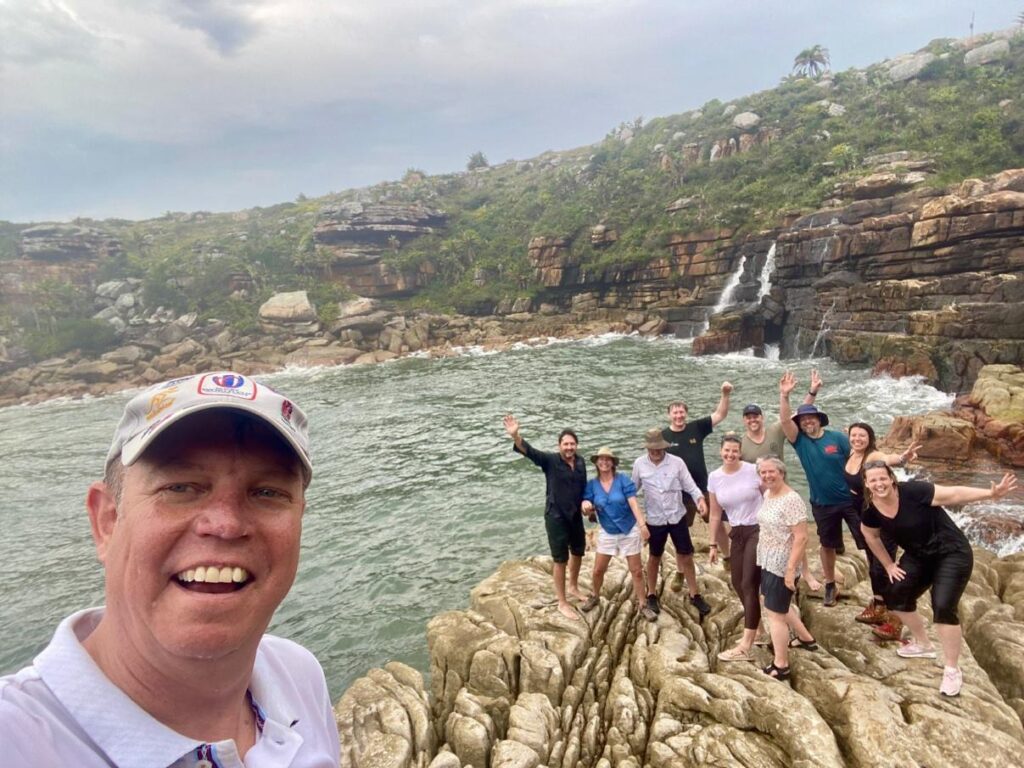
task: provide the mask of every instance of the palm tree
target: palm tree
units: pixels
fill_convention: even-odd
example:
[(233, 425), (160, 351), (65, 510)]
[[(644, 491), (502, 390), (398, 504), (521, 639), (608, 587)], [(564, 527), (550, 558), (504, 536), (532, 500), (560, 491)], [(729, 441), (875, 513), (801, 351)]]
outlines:
[(809, 76), (816, 79), (822, 72), (828, 71), (830, 64), (829, 50), (820, 45), (816, 45), (811, 48), (802, 50), (795, 58), (792, 72), (800, 76)]

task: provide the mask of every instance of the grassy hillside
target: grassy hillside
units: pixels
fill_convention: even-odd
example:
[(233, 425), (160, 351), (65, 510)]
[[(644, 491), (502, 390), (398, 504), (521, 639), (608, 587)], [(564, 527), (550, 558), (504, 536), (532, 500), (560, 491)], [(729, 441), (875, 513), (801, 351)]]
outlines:
[[(833, 196), (835, 186), (871, 172), (861, 159), (877, 153), (907, 149), (934, 159), (934, 173), (927, 183), (938, 186), (1024, 164), (1024, 36), (1011, 39), (1009, 55), (996, 63), (967, 68), (962, 41), (938, 40), (922, 49), (937, 56), (914, 80), (891, 82), (888, 63), (811, 78), (784, 77), (778, 87), (725, 104), (714, 100), (691, 112), (620, 125), (595, 145), (462, 173), (430, 177), (411, 170), (402, 181), (231, 214), (170, 214), (149, 221), (86, 222), (119, 236), (126, 252), (103, 266), (103, 278), (130, 276), (142, 279), (147, 303), (227, 319), (240, 328), (252, 327), (259, 303), (275, 290), (307, 288), (325, 309), (346, 291), (320, 280), (326, 255), (315, 247), (312, 235), (318, 211), (324, 206), (350, 200), (423, 203), (447, 212), (449, 225), (444, 233), (411, 242), (387, 257), (401, 267), (432, 263), (436, 281), (406, 303), (440, 309), (477, 307), (507, 295), (527, 295), (538, 291), (526, 254), (528, 240), (539, 235), (567, 237), (584, 267), (641, 262), (659, 256), (669, 233), (727, 226), (744, 233), (776, 225), (782, 212), (816, 209)], [(733, 117), (746, 111), (757, 113), (762, 142), (748, 151), (708, 162), (710, 144), (741, 137)], [(254, 278), (257, 289), (244, 299), (226, 296), (227, 276), (243, 272)], [(616, 229), (620, 237), (615, 245), (597, 250), (590, 245), (590, 229), (600, 223)], [(0, 260), (11, 259), (21, 225), (0, 223)], [(9, 338), (26, 327), (26, 320), (0, 308)], [(691, 198), (687, 207), (670, 215), (665, 206), (679, 198)], [(843, 114), (831, 115), (823, 101), (841, 105)]]

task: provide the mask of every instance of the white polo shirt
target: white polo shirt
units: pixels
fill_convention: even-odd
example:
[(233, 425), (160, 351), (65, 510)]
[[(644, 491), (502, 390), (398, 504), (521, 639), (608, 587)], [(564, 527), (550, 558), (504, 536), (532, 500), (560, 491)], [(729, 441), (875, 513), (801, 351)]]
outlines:
[[(217, 742), (200, 752), (205, 744), (170, 729), (143, 710), (107, 678), (80, 644), (95, 628), (103, 614), (102, 607), (77, 612), (60, 623), (50, 643), (26, 669), (0, 679), (0, 764), (15, 766), (98, 768), (210, 768), (325, 768), (340, 765), (338, 732), (323, 671), (313, 655), (291, 641), (266, 634), (260, 642), (249, 688), (253, 700), (266, 719), (258, 740), (241, 761), (233, 740)], [(206, 761), (205, 754), (212, 753), (212, 760)]]

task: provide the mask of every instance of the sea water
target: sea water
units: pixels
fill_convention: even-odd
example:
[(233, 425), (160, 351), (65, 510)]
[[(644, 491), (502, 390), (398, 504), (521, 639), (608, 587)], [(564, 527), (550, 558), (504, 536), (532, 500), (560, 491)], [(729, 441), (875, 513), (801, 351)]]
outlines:
[[(668, 401), (685, 399), (692, 419), (710, 414), (717, 405), (723, 380), (735, 385), (729, 415), (715, 433), (742, 428), (742, 406), (758, 402), (771, 420), (778, 414), (778, 380), (788, 366), (799, 376), (793, 407), (803, 400), (812, 367), (819, 367), (825, 383), (817, 403), (838, 427), (865, 419), (883, 436), (895, 415), (919, 413), (948, 406), (953, 398), (913, 379), (871, 378), (867, 370), (843, 368), (828, 360), (777, 361), (740, 354), (692, 357), (689, 342), (610, 335), (579, 341), (549, 341), (492, 354), (475, 348), (446, 359), (407, 358), (382, 365), (291, 370), (259, 378), (297, 401), (310, 417), (315, 471), (305, 517), (301, 561), (296, 584), (276, 615), (270, 630), (308, 646), (324, 664), (333, 698), (369, 669), (395, 659), (427, 672), (425, 625), (434, 614), (467, 606), (469, 591), (505, 560), (547, 554), (543, 522), (544, 478), (529, 461), (513, 453), (501, 419), (509, 411), (520, 419), (522, 435), (539, 449), (555, 450), (558, 432), (566, 426), (577, 429), (585, 458), (603, 444), (613, 447), (626, 470), (642, 451), (644, 430), (665, 425)], [(18, 669), (44, 647), (59, 620), (76, 609), (102, 603), (103, 574), (94, 551), (83, 501), (88, 483), (99, 477), (114, 427), (130, 392), (115, 396), (0, 409), (0, 474), (6, 491), (0, 511), (0, 557), (5, 573), (0, 590), (0, 673)], [(791, 451), (787, 455), (792, 485), (805, 494), (807, 485)], [(713, 435), (704, 443), (709, 469), (717, 467), (718, 440)]]

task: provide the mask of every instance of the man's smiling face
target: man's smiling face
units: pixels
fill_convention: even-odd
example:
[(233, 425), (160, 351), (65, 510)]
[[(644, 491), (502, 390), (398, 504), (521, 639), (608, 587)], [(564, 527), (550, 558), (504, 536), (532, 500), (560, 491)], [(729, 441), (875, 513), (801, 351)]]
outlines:
[(168, 428), (123, 475), (120, 501), (102, 483), (92, 486), (88, 502), (99, 556), (106, 570), (106, 617), (129, 647), (151, 661), (163, 656), (210, 660), (243, 648), (255, 649), (275, 610), (293, 584), (298, 562), (304, 499), (304, 479), (298, 458), (267, 425), (233, 411), (215, 410), (191, 416)]

